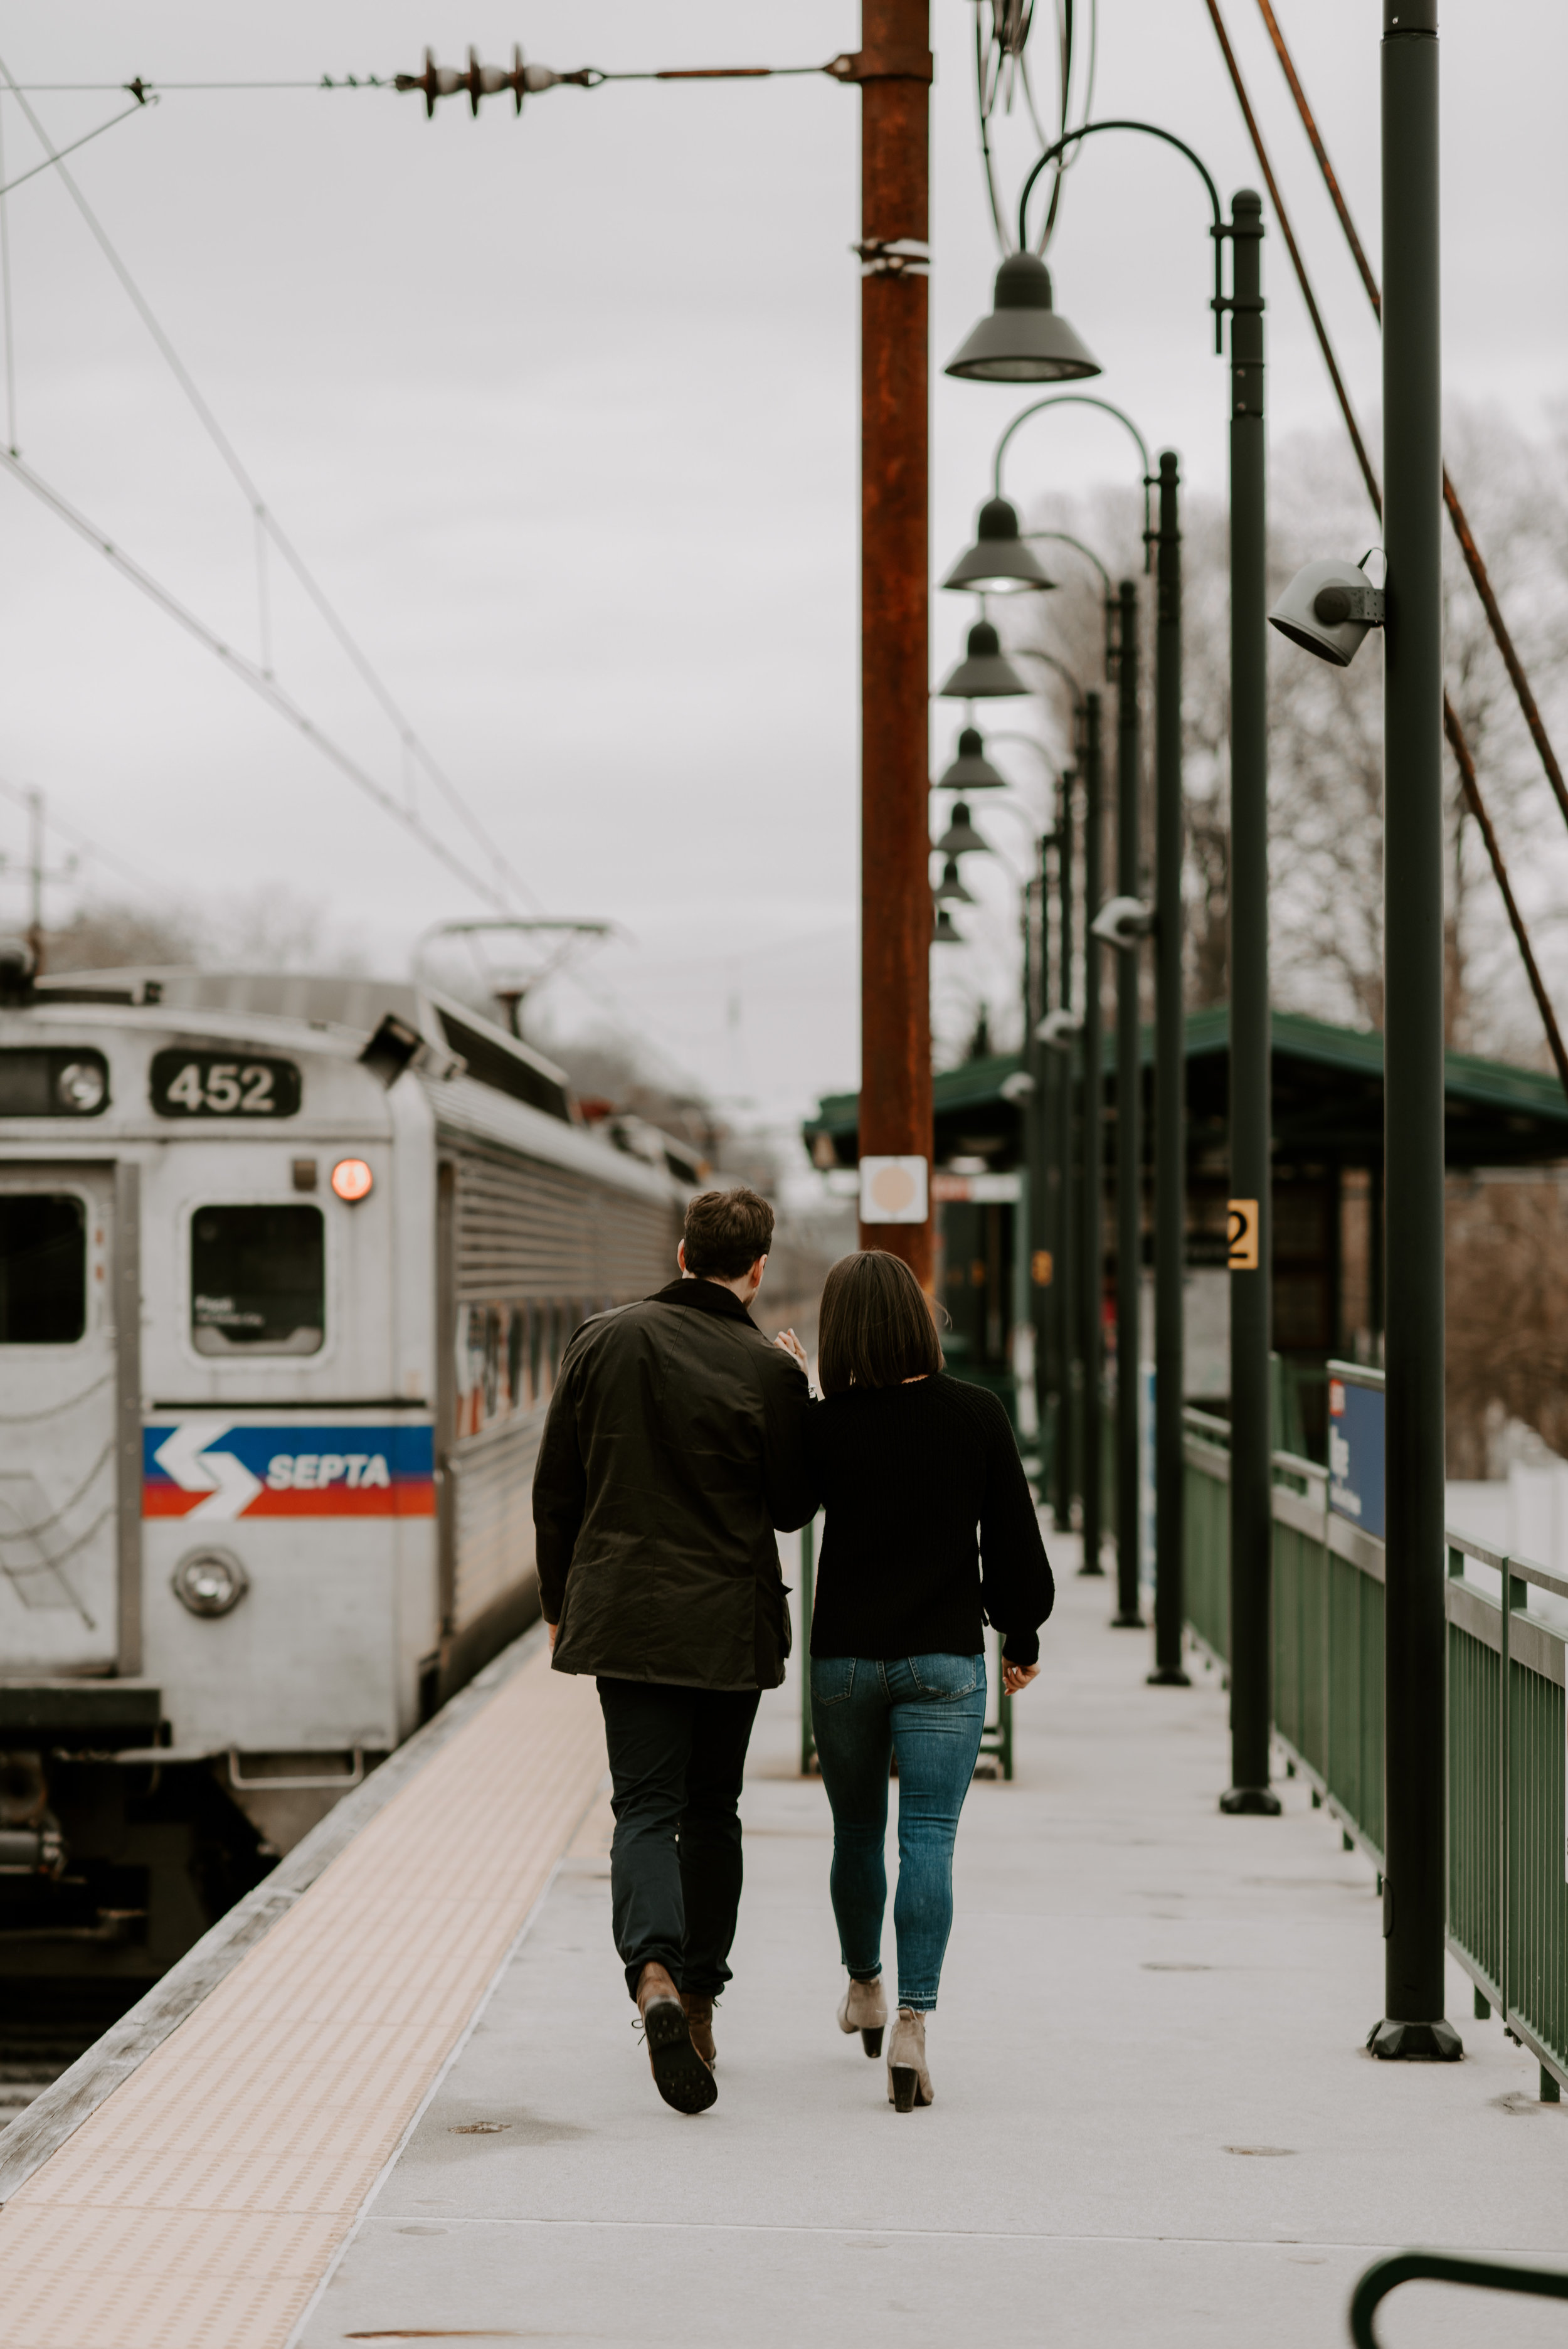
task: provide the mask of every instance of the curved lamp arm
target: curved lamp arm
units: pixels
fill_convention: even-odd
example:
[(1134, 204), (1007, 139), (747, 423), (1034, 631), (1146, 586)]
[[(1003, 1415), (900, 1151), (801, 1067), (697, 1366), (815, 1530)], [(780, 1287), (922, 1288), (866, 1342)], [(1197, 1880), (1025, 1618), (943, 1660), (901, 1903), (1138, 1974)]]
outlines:
[[(987, 820), (994, 812), (1005, 812), (1016, 818), (1025, 826), (1030, 847), (1037, 847), (1040, 838), (1040, 818), (1009, 794), (993, 792), (988, 797), (983, 812)], [(1011, 860), (1005, 860), (1011, 870)], [(1047, 819), (1047, 829), (1051, 829)]]
[(987, 742), (1004, 741), (1016, 743), (1031, 748), (1040, 756), (1054, 775), (1057, 771), (1055, 760), (1049, 749), (1035, 736), (1016, 730), (987, 730), (985, 737)]
[(1110, 575), (1106, 566), (1091, 548), (1069, 533), (1057, 530), (1029, 531), (1020, 534), (1030, 541), (1046, 541), (1068, 544), (1090, 562), (1099, 575), (1109, 599), (1113, 592)]
[[(1142, 467), (1146, 570), (1152, 568), (1153, 550), (1150, 518), (1150, 492), (1156, 480), (1147, 444), (1135, 423), (1122, 409), (1097, 396), (1068, 392), (1054, 394), (1029, 404), (1010, 421), (999, 439), (993, 459), (994, 496), (1001, 498), (1003, 460), (1011, 439), (1026, 420), (1044, 410), (1067, 404), (1086, 405), (1110, 415), (1129, 431), (1138, 449)], [(1109, 577), (1101, 564), (1102, 576), (1106, 576), (1108, 596), (1109, 592)]]
[(1075, 715), (1087, 698), (1085, 690), (1072, 672), (1055, 656), (1040, 648), (1025, 647), (1014, 648), (1017, 656), (1041, 661), (1056, 671), (1070, 688), (1075, 697)]
[(1029, 197), (1039, 174), (1077, 141), (1104, 130), (1127, 130), (1154, 137), (1181, 152), (1201, 174), (1210, 197), (1212, 212), (1212, 233), (1215, 239), (1215, 288), (1212, 305), (1215, 316), (1216, 355), (1222, 352), (1222, 317), (1223, 308), (1221, 243), (1225, 232), (1222, 209), (1215, 182), (1201, 159), (1184, 141), (1159, 126), (1133, 119), (1109, 119), (1081, 126), (1057, 141), (1043, 153), (1026, 178), (1020, 197), (1018, 218), (1018, 249), (1027, 250), (1026, 211)]

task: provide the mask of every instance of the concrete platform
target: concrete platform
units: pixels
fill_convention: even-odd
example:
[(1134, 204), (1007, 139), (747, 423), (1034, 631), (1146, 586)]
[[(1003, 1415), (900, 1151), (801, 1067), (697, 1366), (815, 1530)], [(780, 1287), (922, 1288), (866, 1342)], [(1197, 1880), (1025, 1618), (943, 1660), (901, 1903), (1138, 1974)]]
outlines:
[[(684, 2120), (658, 2102), (634, 2035), (609, 1930), (607, 1803), (590, 1817), (455, 2062), (378, 2189), (296, 2337), (304, 2349), (429, 2338), (736, 2349), (834, 2339), (862, 2344), (1204, 2344), (1204, 2349), (1315, 2349), (1346, 2340), (1350, 2286), (1378, 2251), (1414, 2243), (1568, 2256), (1568, 2107), (1539, 2105), (1536, 2069), (1491, 2023), (1471, 2022), (1469, 1982), (1454, 1970), (1449, 2000), (1468, 2052), (1461, 2066), (1378, 2066), (1362, 2049), (1381, 2004), (1379, 1910), (1369, 1868), (1293, 1782), (1280, 1820), (1222, 1819), (1226, 1699), (1200, 1664), (1191, 1692), (1146, 1689), (1147, 1636), (1108, 1630), (1108, 1587), (1072, 1578), (1069, 1546), (1055, 1543), (1064, 1586), (1040, 1680), (1017, 1704), (1017, 1779), (974, 1788), (958, 1840), (956, 1925), (930, 2043), (937, 2104), (903, 2117), (885, 2103), (884, 2076), (832, 2023), (841, 1979), (827, 1892), (830, 1825), (821, 1787), (795, 1777), (795, 1685), (765, 1702), (745, 1802), (747, 1882), (733, 1987), (719, 2011), (720, 2100), (710, 2115)], [(1383, 2313), (1389, 2345), (1563, 2343), (1561, 2308), (1408, 2285)]]

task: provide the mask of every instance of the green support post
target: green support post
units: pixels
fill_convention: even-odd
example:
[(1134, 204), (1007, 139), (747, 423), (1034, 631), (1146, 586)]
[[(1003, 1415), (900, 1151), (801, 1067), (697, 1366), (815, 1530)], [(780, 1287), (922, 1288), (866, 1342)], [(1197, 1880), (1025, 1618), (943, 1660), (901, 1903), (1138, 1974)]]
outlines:
[(1230, 1275), (1231, 1410), (1231, 1785), (1220, 1802), (1226, 1814), (1278, 1815), (1282, 1806), (1269, 1786), (1272, 1661), (1271, 1160), (1271, 1046), (1268, 948), (1266, 562), (1263, 298), (1261, 289), (1262, 201), (1253, 191), (1242, 191), (1232, 204), (1231, 620), (1230, 1115), (1232, 1263)]
[[(1077, 1305), (1078, 1269), (1076, 1239), (1075, 1054), (1070, 1037), (1064, 1038), (1057, 1075), (1058, 1247), (1056, 1315), (1060, 1379), (1057, 1436), (1058, 1455), (1055, 1516), (1058, 1529), (1068, 1529), (1078, 1488), (1081, 1388)], [(1058, 1009), (1070, 1017), (1073, 1004), (1075, 819), (1074, 791), (1075, 774), (1070, 771), (1062, 777), (1058, 826), (1059, 942)]]
[[(1049, 1007), (1050, 833), (1038, 842), (1038, 944), (1033, 999), (1026, 1003), (1026, 1064), (1036, 1079), (1035, 1089), (1024, 1106), (1029, 1138), (1029, 1299), (1035, 1338), (1036, 1388), (1041, 1466), (1037, 1487), (1042, 1500), (1055, 1489), (1056, 1454), (1060, 1442), (1059, 1368), (1057, 1359), (1054, 1303), (1059, 1278), (1059, 1164), (1053, 1144), (1057, 1112), (1059, 1054), (1042, 1046), (1035, 1030)], [(1047, 1282), (1036, 1278), (1048, 1258), (1052, 1275)]]
[[(1140, 1062), (1140, 955), (1137, 946), (1119, 949), (1117, 958), (1116, 1159), (1117, 1237), (1117, 1398), (1116, 1457), (1118, 1604), (1112, 1628), (1141, 1628), (1140, 1578), (1142, 1515), (1139, 1413), (1142, 1213), (1141, 1071)], [(1137, 586), (1131, 580), (1121, 582), (1117, 605), (1118, 750), (1117, 892), (1127, 898), (1140, 896), (1140, 829), (1141, 785), (1140, 667)]]
[(1181, 709), (1181, 572), (1178, 458), (1169, 450), (1160, 455), (1156, 629), (1156, 965), (1154, 1146), (1156, 1581), (1154, 1685), (1190, 1686), (1181, 1661), (1184, 1616), (1184, 1271), (1186, 1206), (1182, 875), (1184, 839)]
[(1444, 2016), (1446, 1869), (1444, 1505), (1445, 1452), (1442, 619), (1442, 466), (1440, 430), (1439, 57), (1436, 0), (1385, 0), (1382, 47), (1382, 333), (1386, 562), (1385, 699), (1386, 1630), (1385, 1739), (1387, 1901), (1385, 2013), (1367, 2043), (1377, 2056), (1459, 2059), (1462, 2043)]
[(1080, 1208), (1079, 1342), (1082, 1361), (1081, 1575), (1102, 1576), (1102, 1531), (1103, 1175), (1103, 1039), (1100, 978), (1100, 945), (1091, 927), (1103, 896), (1103, 829), (1100, 697), (1097, 691), (1085, 696), (1084, 998), (1082, 1037), (1082, 1174)]

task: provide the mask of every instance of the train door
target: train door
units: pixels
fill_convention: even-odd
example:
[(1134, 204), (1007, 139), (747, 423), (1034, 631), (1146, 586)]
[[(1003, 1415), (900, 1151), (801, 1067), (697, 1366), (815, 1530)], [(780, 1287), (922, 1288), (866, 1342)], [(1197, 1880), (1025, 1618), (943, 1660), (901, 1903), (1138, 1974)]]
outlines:
[(121, 1506), (127, 1477), (123, 1420), (140, 1418), (135, 1370), (139, 1305), (136, 1273), (135, 1168), (75, 1164), (0, 1164), (0, 1656), (6, 1672), (52, 1675), (139, 1669), (136, 1568), (139, 1519)]

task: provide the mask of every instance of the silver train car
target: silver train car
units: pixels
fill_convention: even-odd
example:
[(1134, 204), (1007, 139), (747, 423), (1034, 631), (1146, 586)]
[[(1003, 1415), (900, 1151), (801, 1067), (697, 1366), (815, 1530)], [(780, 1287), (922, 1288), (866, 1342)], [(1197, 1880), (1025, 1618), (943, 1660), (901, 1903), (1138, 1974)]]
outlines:
[(405, 985), (314, 978), (134, 970), (31, 981), (18, 956), (0, 962), (0, 1977), (107, 1976), (134, 1995), (336, 1800), (538, 1613), (529, 1487), (544, 1414), (565, 1337), (584, 1316), (672, 1278), (682, 1209), (699, 1170), (644, 1132), (634, 1156), (573, 1120), (562, 1071), (465, 1006)]

